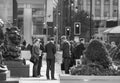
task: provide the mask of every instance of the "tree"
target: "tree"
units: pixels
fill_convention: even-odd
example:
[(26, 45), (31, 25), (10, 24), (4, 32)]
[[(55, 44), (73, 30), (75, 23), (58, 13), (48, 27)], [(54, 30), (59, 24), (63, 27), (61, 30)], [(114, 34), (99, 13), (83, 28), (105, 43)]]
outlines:
[[(88, 13), (84, 11), (79, 11), (76, 13), (75, 11), (73, 16), (72, 19), (72, 24), (73, 22), (72, 27), (75, 27), (74, 26), (74, 22), (80, 22), (81, 24), (81, 33), (80, 37), (82, 37), (88, 39), (90, 38), (90, 17), (89, 13)], [(93, 33), (94, 23), (93, 19), (91, 19), (91, 20), (91, 33), (93, 36), (94, 31)], [(75, 28), (71, 28), (73, 29)], [(73, 12), (73, 11), (72, 10), (72, 12)], [(74, 34), (74, 33), (73, 32), (73, 34)]]

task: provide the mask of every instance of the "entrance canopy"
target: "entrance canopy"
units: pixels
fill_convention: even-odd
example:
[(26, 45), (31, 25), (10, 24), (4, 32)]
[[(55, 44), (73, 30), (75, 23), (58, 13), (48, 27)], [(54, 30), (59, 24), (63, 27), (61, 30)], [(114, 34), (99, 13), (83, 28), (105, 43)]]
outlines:
[(120, 26), (116, 26), (116, 27), (106, 29), (103, 33), (120, 33)]

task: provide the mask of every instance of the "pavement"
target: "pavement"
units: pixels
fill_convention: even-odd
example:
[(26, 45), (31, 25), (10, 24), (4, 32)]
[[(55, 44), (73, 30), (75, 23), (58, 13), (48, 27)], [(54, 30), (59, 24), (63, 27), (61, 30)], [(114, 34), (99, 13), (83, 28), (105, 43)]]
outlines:
[(25, 63), (30, 65), (30, 69), (29, 74), (30, 72), (30, 77), (26, 78), (19, 78), (19, 83), (50, 83), (48, 82), (56, 83), (60, 83), (59, 76), (61, 73), (60, 65), (62, 60), (61, 53), (62, 52), (57, 52), (56, 56), (55, 69), (55, 78), (58, 80), (47, 80), (46, 77), (46, 64), (45, 57), (44, 55), (42, 63), (41, 74), (44, 76), (42, 77), (35, 77), (37, 78), (33, 77), (32, 76), (32, 71), (33, 65), (29, 60), (25, 61), (27, 62)]

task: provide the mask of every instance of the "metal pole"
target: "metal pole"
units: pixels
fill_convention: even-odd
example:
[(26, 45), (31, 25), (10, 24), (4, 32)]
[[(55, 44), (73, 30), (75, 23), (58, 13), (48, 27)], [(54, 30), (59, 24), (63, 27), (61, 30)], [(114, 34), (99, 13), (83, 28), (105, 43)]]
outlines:
[(91, 31), (92, 33), (91, 27), (92, 29), (92, 0), (90, 0), (90, 40), (91, 38), (92, 34)]
[(117, 0), (118, 4), (117, 5), (117, 19), (118, 23), (117, 21), (117, 26), (119, 26), (119, 0)]
[(71, 8), (72, 3), (71, 0), (70, 1), (70, 21), (69, 25), (70, 27), (70, 31), (68, 39), (69, 39), (70, 36), (71, 38), (71, 33), (72, 23), (71, 25), (72, 21), (72, 16), (71, 18), (72, 14), (71, 12), (72, 10), (72, 6)]

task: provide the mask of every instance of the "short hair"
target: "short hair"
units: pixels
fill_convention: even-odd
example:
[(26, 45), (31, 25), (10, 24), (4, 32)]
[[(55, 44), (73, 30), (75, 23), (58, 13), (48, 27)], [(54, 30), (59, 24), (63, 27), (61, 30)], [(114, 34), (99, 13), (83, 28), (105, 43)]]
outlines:
[(40, 39), (35, 39), (33, 43), (36, 43), (38, 40), (40, 43)]
[(54, 41), (54, 37), (51, 37), (50, 40), (53, 41)]
[(62, 36), (61, 39), (64, 40), (66, 39), (66, 36)]

